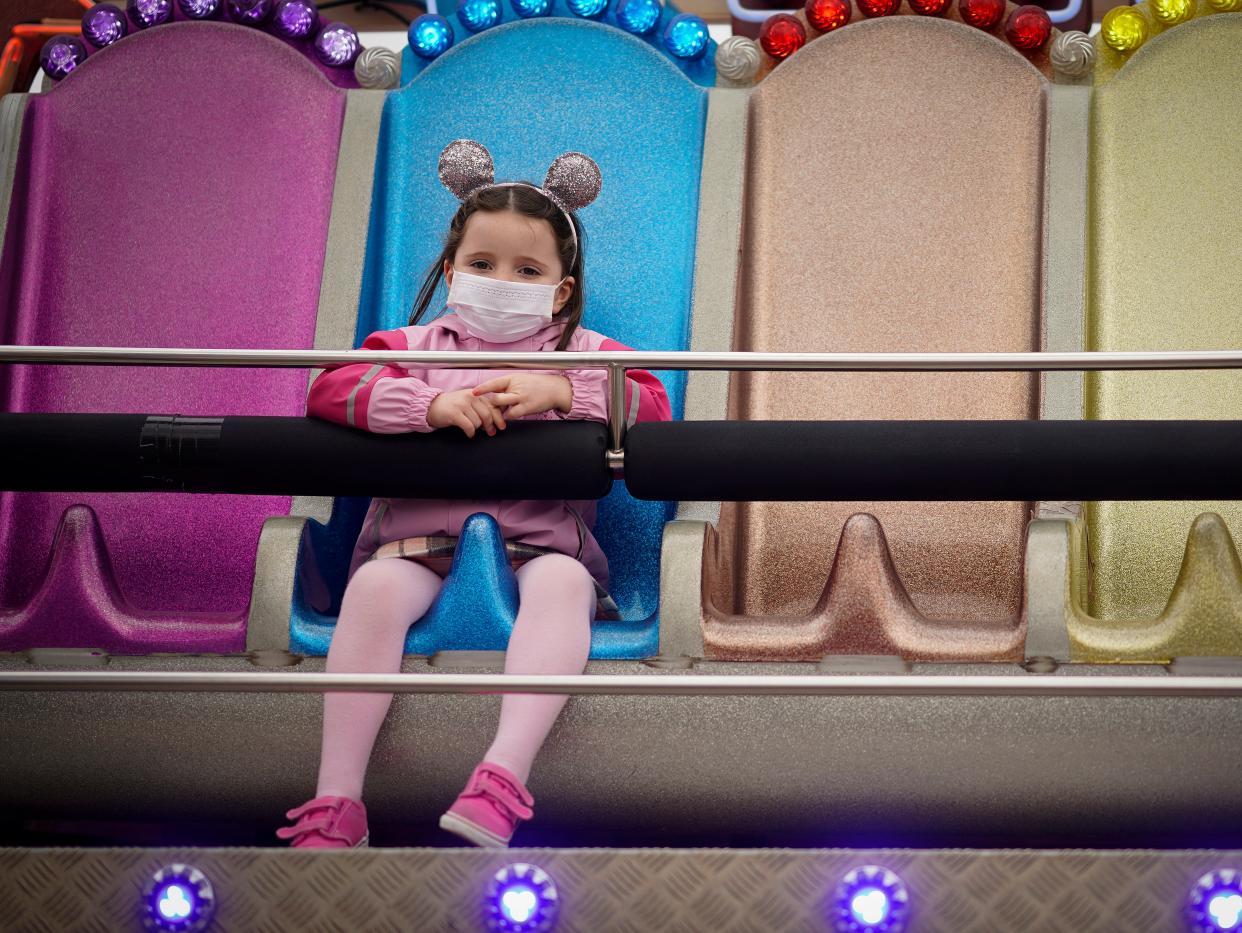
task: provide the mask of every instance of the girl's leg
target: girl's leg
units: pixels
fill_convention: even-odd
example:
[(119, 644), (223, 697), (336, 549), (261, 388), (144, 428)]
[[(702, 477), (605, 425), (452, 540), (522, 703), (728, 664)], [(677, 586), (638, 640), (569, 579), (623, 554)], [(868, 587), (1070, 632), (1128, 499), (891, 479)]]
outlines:
[[(397, 673), (400, 667), (405, 638), (410, 625), (427, 611), (440, 590), (442, 579), (425, 566), (407, 560), (386, 558), (365, 563), (358, 569), (346, 588), (340, 616), (327, 659), (328, 673)], [(325, 697), (322, 752), (316, 797), (339, 796), (360, 800), (366, 769), (378, 731), (389, 708), (393, 694), (359, 693), (326, 693)]]
[[(533, 559), (517, 570), (520, 608), (506, 653), (505, 672), (517, 674), (579, 674), (584, 670), (590, 647), (590, 622), (594, 615), (596, 600), (594, 581), (581, 563), (566, 555), (550, 554)], [(565, 695), (508, 694), (503, 697), (498, 732), (484, 759), (508, 769), (522, 782), (526, 782), (535, 757), (567, 699)]]

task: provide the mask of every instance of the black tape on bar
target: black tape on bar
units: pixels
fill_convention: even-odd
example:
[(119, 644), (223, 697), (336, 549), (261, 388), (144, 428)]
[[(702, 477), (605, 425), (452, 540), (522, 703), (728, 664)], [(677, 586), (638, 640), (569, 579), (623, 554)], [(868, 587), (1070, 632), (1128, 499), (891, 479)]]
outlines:
[(607, 428), (596, 422), (514, 422), (493, 438), (480, 433), (471, 439), (455, 428), (420, 434), (379, 435), (308, 418), (234, 416), (219, 418), (102, 414), (0, 414), (0, 489), (15, 491), (179, 491), (275, 495), (341, 495), (467, 499), (596, 499), (608, 494), (613, 479), (606, 465)]
[(646, 422), (631, 427), (626, 440), (625, 478), (628, 491), (639, 499), (727, 501), (978, 500), (1242, 499), (1242, 421), (802, 421), (794, 422)]

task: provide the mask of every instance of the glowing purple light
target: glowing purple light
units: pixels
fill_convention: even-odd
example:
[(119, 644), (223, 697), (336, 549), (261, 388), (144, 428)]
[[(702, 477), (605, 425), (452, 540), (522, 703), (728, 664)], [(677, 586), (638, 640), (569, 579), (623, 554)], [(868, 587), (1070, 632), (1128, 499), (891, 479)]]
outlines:
[(67, 35), (57, 35), (45, 42), (40, 54), (40, 63), (45, 74), (53, 80), (61, 80), (86, 60), (87, 52), (85, 45), (76, 37)]
[(128, 31), (128, 22), (124, 14), (117, 8), (104, 4), (100, 4), (86, 11), (82, 18), (82, 36), (97, 48), (107, 47), (125, 36)]
[(276, 7), (273, 15), (272, 30), (285, 38), (294, 39), (308, 38), (314, 35), (319, 28), (320, 23), (318, 9), (313, 0), (280, 0)]
[(558, 918), (560, 905), (555, 883), (541, 868), (525, 863), (514, 863), (504, 867), (492, 876), (485, 901), (485, 910), (488, 929), (508, 933), (541, 933), (552, 930)]
[(173, 21), (173, 11), (172, 0), (128, 0), (126, 8), (130, 20), (141, 30)]
[(178, 0), (178, 6), (184, 16), (190, 19), (206, 19), (214, 17), (220, 13), (222, 5), (222, 0)]
[(330, 23), (323, 28), (315, 39), (314, 46), (316, 56), (325, 65), (331, 67), (351, 67), (362, 50), (361, 44), (357, 33), (351, 26), (343, 23)]
[(1192, 933), (1225, 933), (1229, 931), (1242, 930), (1242, 872), (1231, 869), (1220, 869), (1201, 876), (1190, 891), (1185, 907), (1187, 924)]
[(171, 933), (199, 933), (209, 926), (214, 916), (216, 904), (212, 887), (206, 876), (192, 865), (172, 864), (162, 868), (151, 877), (143, 892), (145, 910), (144, 925), (146, 929)]
[(905, 930), (909, 915), (909, 899), (907, 889), (898, 875), (880, 866), (864, 866), (852, 870), (844, 876), (835, 891), (831, 903), (833, 929), (839, 933), (900, 933)]
[(161, 918), (168, 921), (179, 922), (188, 919), (193, 911), (194, 906), (193, 895), (182, 885), (174, 883), (162, 887), (157, 895), (156, 908)]

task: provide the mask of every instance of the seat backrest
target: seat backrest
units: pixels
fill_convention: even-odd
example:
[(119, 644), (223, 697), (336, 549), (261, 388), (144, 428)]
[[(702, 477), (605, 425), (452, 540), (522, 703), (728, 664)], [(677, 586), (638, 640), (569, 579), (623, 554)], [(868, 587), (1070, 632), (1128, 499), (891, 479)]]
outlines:
[[(587, 280), (584, 325), (638, 349), (683, 349), (687, 348), (706, 93), (645, 43), (612, 28), (584, 21), (539, 19), (498, 26), (451, 50), (387, 100), (377, 160), (377, 174), (357, 335), (358, 343), (371, 331), (407, 325), (418, 286), (441, 248), (456, 202), (435, 174), (439, 153), (454, 138), (476, 138), (492, 152), (498, 179), (524, 179), (539, 184), (554, 158), (567, 150), (583, 150), (600, 164), (604, 187), (597, 201), (581, 213), (586, 232)], [(626, 619), (648, 618), (657, 608), (660, 535), (671, 505), (636, 501), (620, 485), (601, 503), (595, 531), (610, 560), (613, 593)], [(676, 418), (681, 416), (685, 382), (683, 373), (662, 373)]]
[[(1092, 106), (1087, 349), (1103, 351), (1225, 349), (1242, 347), (1242, 175), (1237, 171), (1242, 110), (1242, 15), (1219, 15), (1193, 20), (1153, 38), (1104, 84), (1096, 86)], [(1236, 502), (1097, 502), (1087, 504), (1088, 546), (1094, 573), (1090, 610), (1093, 615), (1111, 619), (1157, 616), (1163, 611), (1179, 572), (1190, 524), (1200, 512), (1220, 512), (1236, 537), (1242, 529), (1242, 505)], [(1117, 372), (1087, 374), (1086, 417), (1104, 419), (1242, 419), (1242, 373), (1225, 371)]]
[[(1039, 349), (1046, 81), (1032, 65), (995, 38), (957, 23), (916, 17), (894, 17), (864, 22), (814, 40), (765, 78), (752, 94), (743, 241), (734, 345), (746, 351), (1026, 351)], [(843, 525), (853, 513), (871, 512), (882, 521), (897, 570), (915, 606), (924, 616), (969, 621), (1017, 619), (1021, 601), (1023, 539), (1029, 503), (764, 503), (725, 504), (721, 518), (723, 571), (714, 597), (720, 609), (750, 616), (808, 614), (822, 595)], [(730, 385), (731, 417), (746, 419), (1021, 419), (1038, 417), (1037, 379), (1025, 374), (855, 374), (734, 373)], [(850, 567), (849, 573), (878, 573), (880, 568)]]
[[(313, 341), (345, 98), (303, 55), (263, 32), (224, 23), (175, 23), (133, 35), (96, 53), (59, 85), (27, 102), (2, 264), (0, 333), (5, 343), (190, 347), (309, 348)], [(240, 621), (218, 650), (237, 648), (250, 596), (259, 531), (265, 516), (288, 513), (289, 497), (0, 493), (0, 609), (27, 604), (40, 584), (58, 523), (69, 505), (88, 504), (98, 517), (119, 595), (132, 611), (153, 613), (206, 612), (239, 614)], [(190, 415), (298, 415), (304, 411), (306, 374), (300, 370), (0, 366), (0, 394), (5, 410), (23, 412), (148, 412)], [(106, 632), (81, 631), (79, 645), (125, 648)], [(172, 651), (184, 643), (170, 629), (166, 647)], [(6, 634), (0, 634), (0, 647), (19, 647)]]

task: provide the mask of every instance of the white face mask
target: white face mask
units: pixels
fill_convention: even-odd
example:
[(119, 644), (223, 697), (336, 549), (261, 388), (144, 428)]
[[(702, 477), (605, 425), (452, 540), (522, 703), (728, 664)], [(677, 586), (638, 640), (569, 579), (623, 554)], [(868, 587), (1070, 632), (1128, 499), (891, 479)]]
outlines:
[(499, 343), (509, 343), (534, 334), (552, 321), (556, 291), (561, 283), (551, 285), (500, 280), (455, 270), (446, 303), (461, 319), (467, 330), (476, 338)]

